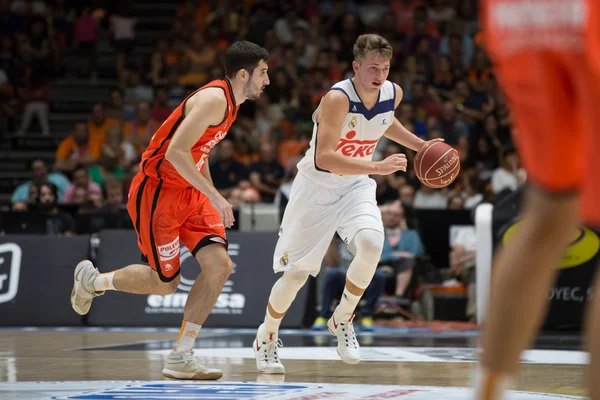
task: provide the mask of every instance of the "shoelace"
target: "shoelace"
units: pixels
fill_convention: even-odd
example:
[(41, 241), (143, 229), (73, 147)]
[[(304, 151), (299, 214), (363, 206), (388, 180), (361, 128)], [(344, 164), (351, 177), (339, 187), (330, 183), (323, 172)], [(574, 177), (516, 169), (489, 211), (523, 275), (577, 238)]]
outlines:
[(356, 336), (355, 331), (354, 331), (352, 322), (348, 322), (350, 323), (341, 323), (339, 324), (341, 329), (344, 334), (345, 344), (346, 347), (352, 347), (356, 349), (358, 349), (358, 345)]
[(278, 338), (277, 341), (272, 341), (269, 343), (263, 342), (263, 345), (266, 345), (265, 354), (264, 360), (269, 364), (276, 363), (276, 364), (280, 363), (277, 351), (279, 347), (283, 347), (283, 344), (280, 338)]
[(185, 357), (185, 360), (186, 364), (187, 364), (193, 368), (197, 369), (201, 369), (205, 368), (204, 364), (194, 356), (194, 352), (195, 351), (191, 350), (187, 353), (189, 357)]

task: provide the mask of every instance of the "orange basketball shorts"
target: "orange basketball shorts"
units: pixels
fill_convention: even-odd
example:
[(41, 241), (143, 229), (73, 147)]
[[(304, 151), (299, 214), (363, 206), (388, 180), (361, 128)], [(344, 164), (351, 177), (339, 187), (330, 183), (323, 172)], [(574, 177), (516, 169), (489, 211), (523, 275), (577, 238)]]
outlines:
[(165, 282), (171, 281), (177, 277), (180, 271), (180, 240), (189, 249), (193, 256), (204, 246), (215, 243), (221, 243), (227, 246), (225, 231), (219, 214), (204, 194), (192, 188), (180, 188), (166, 187), (163, 182), (152, 179), (140, 172), (134, 177), (130, 189), (127, 207), (138, 237), (138, 245), (142, 253), (142, 259), (148, 262), (153, 269), (157, 271), (161, 280)]
[[(593, 160), (600, 155), (600, 69), (594, 61), (600, 51), (600, 47), (588, 45), (573, 49), (552, 47), (558, 40), (547, 45), (543, 40), (548, 37), (541, 33), (530, 45), (529, 38), (536, 38), (534, 30), (528, 35), (511, 35), (510, 31), (494, 31), (493, 24), (484, 24), (487, 47), (495, 62), (495, 70), (497, 78), (509, 104), (515, 129), (514, 137), (517, 148), (531, 184), (546, 191), (556, 193), (579, 193), (581, 214), (583, 222), (600, 229), (600, 172)], [(574, 34), (564, 34), (565, 39), (580, 36), (576, 43), (587, 43), (583, 30)], [(519, 51), (512, 51), (506, 43), (522, 45)], [(488, 5), (499, 1), (489, 0)]]

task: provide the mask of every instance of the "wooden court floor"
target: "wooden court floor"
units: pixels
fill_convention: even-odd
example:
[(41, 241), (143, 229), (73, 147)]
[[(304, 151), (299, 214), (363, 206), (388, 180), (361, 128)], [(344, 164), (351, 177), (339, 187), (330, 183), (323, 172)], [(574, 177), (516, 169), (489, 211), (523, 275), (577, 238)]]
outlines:
[[(257, 373), (250, 345), (253, 336), (251, 329), (245, 332), (232, 330), (228, 333), (205, 331), (197, 338), (195, 354), (209, 365), (222, 369), (226, 375), (218, 382), (299, 383), (312, 383), (468, 387), (474, 363), (460, 360), (461, 348), (472, 350), (473, 340), (448, 341), (458, 359), (441, 362), (419, 361), (418, 355), (409, 361), (394, 359), (394, 345), (407, 345), (408, 342), (378, 336), (363, 344), (361, 351), (369, 351), (375, 361), (363, 360), (360, 364), (352, 366), (328, 356), (334, 350), (334, 343), (326, 336), (294, 334), (288, 341), (285, 334), (280, 335), (285, 345), (279, 352), (286, 368), (286, 376), (265, 376)], [(66, 331), (31, 331), (1, 330), (0, 335), (0, 387), (3, 382), (64, 381), (164, 381), (161, 372), (164, 358), (173, 344), (176, 333), (170, 332), (126, 331), (122, 332)], [(561, 352), (545, 354), (547, 361), (523, 363), (515, 390), (584, 396), (586, 380), (584, 363), (562, 363)], [(419, 346), (419, 341), (408, 343), (415, 350), (434, 348), (429, 356), (422, 355), (423, 361), (436, 356), (435, 347), (440, 346), (433, 340)], [(317, 357), (309, 359), (312, 350)]]

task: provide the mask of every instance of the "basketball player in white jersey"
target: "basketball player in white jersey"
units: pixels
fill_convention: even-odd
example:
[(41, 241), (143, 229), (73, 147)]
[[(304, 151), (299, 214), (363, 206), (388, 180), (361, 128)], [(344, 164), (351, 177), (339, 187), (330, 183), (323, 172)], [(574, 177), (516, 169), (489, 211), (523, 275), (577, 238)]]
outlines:
[(293, 183), (290, 200), (285, 211), (273, 260), (274, 271), (284, 273), (271, 290), (264, 323), (260, 325), (253, 345), (258, 371), (269, 374), (282, 374), (285, 370), (276, 353), (279, 345), (278, 331), (281, 320), (309, 275), (316, 276), (330, 242), (337, 231), (355, 257), (348, 269), (345, 288), (340, 302), (328, 323), (329, 331), (338, 338), (337, 352), (345, 363), (355, 364), (360, 361), (359, 347), (352, 324), (353, 313), (361, 297), (371, 281), (379, 261), (384, 240), (384, 230), (375, 195), (376, 183), (367, 175), (374, 174), (387, 175), (399, 170), (406, 171), (407, 161), (404, 154), (395, 154), (379, 162), (372, 162), (372, 155), (379, 139), (383, 136), (417, 151), (424, 145), (423, 141), (404, 128), (393, 114), (403, 95), (399, 86), (386, 80), (389, 72), (392, 48), (388, 41), (379, 35), (367, 34), (359, 37), (354, 45), (354, 78), (336, 83), (323, 98), (313, 116), (315, 124), (310, 148), (298, 165), (298, 173)]

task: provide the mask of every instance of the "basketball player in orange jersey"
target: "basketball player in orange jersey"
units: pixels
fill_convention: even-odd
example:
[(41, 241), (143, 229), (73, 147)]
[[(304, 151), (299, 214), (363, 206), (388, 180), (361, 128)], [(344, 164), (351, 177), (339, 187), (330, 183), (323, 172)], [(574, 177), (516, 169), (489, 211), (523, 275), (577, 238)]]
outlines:
[(139, 172), (133, 180), (129, 195), (128, 210), (134, 224), (143, 258), (150, 266), (135, 264), (101, 275), (88, 259), (78, 264), (74, 274), (75, 280), (70, 302), (77, 313), (83, 315), (88, 313), (93, 299), (111, 289), (129, 293), (167, 295), (174, 293), (178, 287), (180, 267), (179, 261), (180, 239), (201, 264), (201, 272), (190, 291), (184, 310), (184, 319), (175, 347), (168, 357), (162, 373), (166, 377), (178, 379), (220, 379), (223, 374), (220, 370), (208, 368), (193, 356), (192, 348), (199, 329), (209, 314), (232, 270), (232, 263), (228, 255), (225, 227), (231, 227), (234, 221), (232, 207), (213, 186), (207, 162), (210, 150), (225, 137), (237, 114), (239, 105), (247, 99), (256, 100), (269, 82), (267, 71), (268, 52), (258, 45), (243, 41), (232, 44), (226, 51), (224, 65), (226, 79), (213, 81), (197, 90), (184, 100), (152, 137), (149, 147), (143, 154)]
[[(477, 371), (475, 397), (479, 400), (499, 400), (516, 375), (520, 354), (533, 340), (544, 317), (547, 305), (547, 294), (556, 276), (555, 268), (580, 224), (600, 229), (600, 170), (593, 160), (600, 152), (600, 113), (596, 110), (600, 100), (600, 3), (596, 0), (483, 0), (482, 19), (487, 49), (496, 63), (496, 74), (510, 104), (517, 130), (515, 136), (528, 176), (529, 182), (523, 205), (523, 220), (513, 237), (499, 253), (494, 263), (489, 313), (484, 323), (482, 341), (483, 351), (482, 362)], [(587, 322), (588, 345), (591, 353), (591, 397), (600, 400), (600, 287), (597, 282)]]

